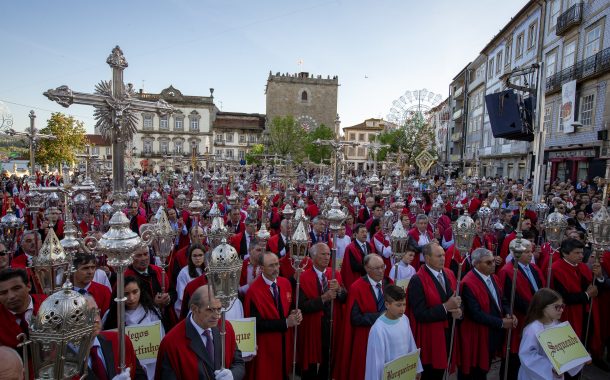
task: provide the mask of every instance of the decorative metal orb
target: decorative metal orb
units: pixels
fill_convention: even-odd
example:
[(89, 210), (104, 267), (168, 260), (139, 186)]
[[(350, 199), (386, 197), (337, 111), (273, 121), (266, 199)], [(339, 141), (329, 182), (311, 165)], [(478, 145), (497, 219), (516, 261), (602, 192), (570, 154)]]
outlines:
[(108, 259), (108, 265), (115, 268), (127, 268), (132, 262), (132, 254), (138, 249), (146, 244), (138, 235), (129, 228), (130, 222), (123, 212), (117, 210), (113, 215), (109, 222), (110, 228), (102, 237), (99, 241), (97, 245), (96, 251), (101, 254), (105, 254)]
[(211, 251), (207, 265), (208, 281), (212, 286), (216, 298), (220, 300), (222, 306), (225, 310), (229, 308), (233, 300), (237, 297), (242, 266), (242, 261), (235, 249), (224, 241)]
[(566, 227), (567, 229), (568, 224), (564, 217), (564, 215), (556, 211), (548, 216), (545, 224), (545, 228), (547, 239), (551, 244), (552, 248), (558, 249), (560, 245), (564, 238)]
[(327, 211), (326, 218), (329, 223), (329, 227), (332, 232), (335, 233), (339, 230), (347, 217), (347, 215), (340, 209), (341, 205), (338, 201), (337, 197), (335, 197), (331, 205), (331, 209)]
[(531, 242), (527, 240), (522, 238), (521, 232), (519, 232), (516, 238), (509, 243), (509, 249), (512, 255), (515, 260), (519, 260), (523, 253), (531, 246)]
[(469, 252), (472, 246), (474, 238), (477, 232), (476, 222), (471, 218), (468, 214), (464, 214), (457, 219), (453, 226), (453, 232), (455, 241), (455, 245), (459, 252), (465, 254)]
[(549, 207), (544, 200), (542, 198), (541, 202), (536, 204), (535, 207), (535, 211), (537, 215), (537, 220), (543, 225), (547, 217), (549, 211)]
[(594, 214), (590, 222), (590, 228), (593, 244), (600, 246), (603, 249), (607, 249), (610, 244), (610, 217), (605, 207), (603, 207)]
[(88, 306), (86, 298), (72, 290), (71, 283), (66, 283), (61, 290), (51, 295), (42, 303), (38, 312), (33, 318), (30, 324), (30, 334), (32, 358), (35, 379), (71, 379), (84, 373), (86, 365), (94, 330), (94, 323), (96, 311)]
[(493, 211), (488, 205), (486, 201), (484, 201), (482, 205), (479, 209), (477, 213), (481, 221), (481, 226), (484, 231), (489, 230), (491, 226), (490, 225), (491, 219), (493, 215)]

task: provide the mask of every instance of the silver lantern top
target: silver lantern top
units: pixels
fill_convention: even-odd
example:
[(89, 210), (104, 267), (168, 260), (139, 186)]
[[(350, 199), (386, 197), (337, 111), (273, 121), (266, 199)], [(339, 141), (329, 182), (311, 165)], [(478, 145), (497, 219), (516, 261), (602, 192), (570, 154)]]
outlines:
[(390, 241), (392, 253), (395, 259), (395, 263), (398, 263), (402, 258), (406, 252), (406, 248), (408, 243), (409, 237), (407, 231), (403, 228), (402, 222), (398, 221), (395, 225), (393, 230), (390, 236)]
[(521, 231), (519, 231), (516, 238), (509, 243), (509, 249), (515, 261), (515, 263), (530, 246), (531, 248), (531, 241), (527, 240), (522, 237)]
[(477, 232), (476, 224), (472, 218), (466, 213), (459, 217), (453, 226), (453, 230), (455, 241), (455, 245), (459, 252), (463, 254), (468, 254), (472, 246), (474, 238)]
[(337, 197), (334, 197), (330, 210), (327, 211), (326, 218), (329, 223), (329, 227), (332, 232), (335, 233), (340, 229), (347, 216), (341, 209), (341, 206), (339, 202)]
[(592, 217), (590, 224), (591, 237), (594, 244), (599, 246), (603, 249), (607, 249), (610, 244), (610, 217), (605, 207), (601, 207)]
[(559, 212), (555, 211), (548, 216), (545, 225), (545, 229), (547, 236), (547, 238), (551, 245), (554, 249), (558, 249), (564, 237), (565, 231), (568, 225), (568, 224), (563, 215)]
[(488, 231), (491, 227), (490, 223), (493, 215), (493, 211), (489, 206), (488, 208), (488, 204), (485, 200), (482, 205), (477, 212), (479, 217), (481, 220), (481, 226), (484, 231)]
[(113, 215), (109, 222), (110, 228), (102, 237), (99, 241), (96, 249), (99, 253), (104, 254), (108, 257), (108, 263), (111, 267), (118, 268), (127, 268), (132, 262), (132, 254), (139, 248), (146, 244), (138, 235), (129, 228), (129, 220), (122, 211), (116, 211)]
[(83, 374), (86, 365), (94, 330), (94, 323), (96, 311), (88, 306), (86, 298), (73, 290), (71, 285), (68, 281), (61, 290), (49, 296), (41, 305), (37, 315), (32, 318), (30, 325), (30, 336), (34, 370), (34, 379), (71, 379), (78, 375)]
[(242, 261), (234, 247), (226, 243), (225, 239), (210, 253), (207, 267), (208, 279), (212, 286), (216, 298), (221, 302), (223, 309), (228, 310), (232, 303), (236, 298), (238, 294), (240, 276), (242, 267)]

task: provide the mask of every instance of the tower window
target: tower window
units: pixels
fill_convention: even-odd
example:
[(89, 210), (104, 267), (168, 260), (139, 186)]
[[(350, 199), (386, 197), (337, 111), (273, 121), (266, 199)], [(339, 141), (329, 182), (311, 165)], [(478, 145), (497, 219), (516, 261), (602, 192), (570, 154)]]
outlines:
[(301, 101), (303, 102), (307, 102), (308, 100), (308, 93), (306, 91), (302, 91), (301, 96)]

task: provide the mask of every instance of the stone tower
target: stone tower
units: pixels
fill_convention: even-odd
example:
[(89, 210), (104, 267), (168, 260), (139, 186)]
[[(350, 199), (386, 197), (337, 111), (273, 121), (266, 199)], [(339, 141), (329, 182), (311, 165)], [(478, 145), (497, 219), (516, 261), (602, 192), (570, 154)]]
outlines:
[(297, 74), (283, 74), (277, 73), (273, 75), (270, 71), (266, 87), (266, 112), (267, 122), (271, 123), (275, 117), (293, 116), (302, 127), (308, 130), (313, 130), (322, 124), (334, 130), (337, 117), (338, 76), (324, 78), (320, 75), (314, 76), (306, 72), (301, 72)]

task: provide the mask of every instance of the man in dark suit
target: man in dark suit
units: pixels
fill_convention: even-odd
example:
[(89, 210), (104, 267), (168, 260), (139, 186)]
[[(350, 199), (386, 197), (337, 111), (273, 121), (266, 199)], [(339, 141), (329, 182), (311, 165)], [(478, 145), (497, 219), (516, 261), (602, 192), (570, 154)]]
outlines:
[(508, 314), (508, 303), (504, 297), (495, 274), (495, 264), (493, 252), (481, 247), (474, 250), (471, 254), (473, 269), (467, 273), (462, 282), (462, 298), (464, 306), (464, 319), (461, 324), (458, 342), (460, 354), (458, 366), (460, 379), (485, 380), (492, 360), (501, 350), (505, 335), (504, 329), (516, 328), (518, 322), (516, 316)]
[(317, 216), (312, 221), (312, 229), (309, 234), (312, 245), (319, 243), (329, 243), (329, 236), (326, 232), (326, 226), (325, 222), (321, 217)]
[(235, 339), (235, 334), (229, 322), (226, 323), (225, 359), (226, 363), (222, 364), (222, 347), (220, 331), (218, 325), (221, 307), (220, 301), (216, 299), (208, 285), (204, 285), (197, 289), (190, 300), (189, 308), (192, 313), (177, 325), (163, 338), (158, 353), (155, 379), (171, 380), (190, 379), (242, 380), (245, 375), (245, 365)]
[(121, 373), (119, 369), (119, 343), (117, 331), (107, 331), (101, 332), (101, 319), (98, 307), (93, 297), (89, 294), (85, 294), (89, 309), (96, 310), (94, 325), (93, 338), (87, 363), (88, 368), (87, 375), (83, 380), (147, 380), (147, 376), (135, 354), (131, 340), (126, 334), (125, 338), (125, 361), (126, 369)]
[(232, 236), (230, 239), (230, 244), (235, 248), (242, 259), (247, 258), (250, 241), (255, 237), (257, 225), (257, 221), (250, 218), (246, 218), (245, 223), (245, 230)]

